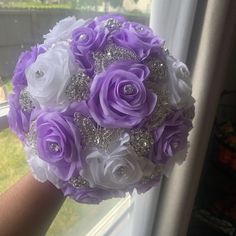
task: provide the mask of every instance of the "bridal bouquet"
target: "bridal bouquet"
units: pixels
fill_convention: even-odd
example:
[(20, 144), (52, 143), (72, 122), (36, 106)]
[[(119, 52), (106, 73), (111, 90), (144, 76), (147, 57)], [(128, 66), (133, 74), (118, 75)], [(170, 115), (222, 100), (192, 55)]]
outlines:
[(139, 194), (145, 192), (157, 184), (170, 166), (186, 154), (188, 134), (192, 127), (192, 122), (194, 111), (194, 100), (191, 95), (191, 85), (189, 77), (189, 72), (185, 64), (174, 58), (164, 47), (164, 41), (152, 32), (151, 28), (136, 22), (130, 22), (120, 15), (109, 14), (86, 21), (71, 16), (59, 21), (56, 25), (44, 38), (44, 42), (21, 54), (16, 66), (13, 77), (14, 92), (9, 97), (10, 110), (9, 115), (9, 125), (22, 141), (28, 158), (28, 162), (36, 179), (42, 182), (49, 181), (62, 190), (65, 196), (69, 196), (78, 202), (94, 204), (113, 197), (124, 197), (126, 192), (132, 193), (135, 188)]

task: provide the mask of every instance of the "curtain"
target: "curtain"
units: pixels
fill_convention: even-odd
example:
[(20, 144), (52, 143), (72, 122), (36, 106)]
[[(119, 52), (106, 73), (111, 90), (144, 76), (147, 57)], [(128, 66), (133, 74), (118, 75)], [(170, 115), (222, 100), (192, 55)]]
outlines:
[[(235, 31), (235, 17), (234, 17), (236, 2), (228, 0), (215, 0), (201, 1), (199, 0), (194, 18), (193, 31), (186, 21), (190, 20), (190, 24), (193, 19), (191, 14), (187, 14), (180, 24), (179, 19), (175, 18), (175, 23), (168, 25), (172, 16), (167, 14), (167, 27), (175, 27), (170, 34), (162, 23), (161, 33), (166, 34), (170, 37), (177, 35), (175, 38), (167, 38), (167, 43), (173, 48), (174, 54), (182, 59), (187, 58), (186, 63), (192, 68), (193, 90), (193, 95), (196, 100), (195, 109), (194, 127), (189, 137), (190, 147), (186, 161), (180, 166), (176, 165), (171, 174), (170, 178), (163, 180), (153, 234), (156, 236), (182, 236), (186, 235), (189, 221), (199, 181), (207, 147), (209, 138), (213, 124), (219, 98), (221, 91), (222, 91), (230, 53), (234, 43), (233, 38)], [(186, 40), (182, 42), (188, 48), (188, 52), (180, 45), (174, 46), (180, 41), (175, 41), (176, 37), (179, 40)], [(165, 16), (160, 16), (159, 23), (165, 21)], [(191, 34), (190, 47), (188, 45), (187, 39)], [(167, 3), (175, 5), (174, 1), (168, 0)], [(184, 37), (185, 29), (190, 32)], [(165, 1), (156, 1), (163, 3)], [(174, 6), (180, 8), (183, 6)], [(186, 5), (188, 1), (182, 1), (185, 2)], [(159, 13), (163, 15), (167, 13)]]
[[(186, 59), (190, 39), (192, 26), (196, 7), (197, 0), (190, 1), (188, 0), (153, 0), (151, 5), (150, 20), (150, 26), (153, 30), (156, 33), (166, 40), (166, 44), (170, 50), (174, 55), (182, 60)], [(134, 195), (134, 205), (131, 216), (131, 230), (130, 235), (141, 236), (151, 236), (155, 223), (155, 215), (158, 210), (159, 201), (159, 197), (162, 181), (160, 181), (160, 185), (152, 189), (146, 193), (141, 195)]]

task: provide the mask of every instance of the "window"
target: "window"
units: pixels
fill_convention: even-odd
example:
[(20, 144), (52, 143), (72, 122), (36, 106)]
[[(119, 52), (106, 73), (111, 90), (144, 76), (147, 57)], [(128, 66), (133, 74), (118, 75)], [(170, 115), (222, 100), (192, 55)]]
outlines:
[[(0, 2), (0, 76), (1, 80), (0, 89), (0, 149), (2, 154), (0, 164), (0, 192), (3, 192), (23, 175), (29, 171), (26, 161), (22, 145), (16, 136), (12, 133), (8, 127), (6, 114), (8, 113), (7, 94), (12, 91), (11, 82), (11, 77), (15, 64), (20, 52), (28, 49), (34, 44), (42, 42), (42, 35), (47, 33), (52, 26), (59, 20), (67, 16), (74, 15), (80, 18), (86, 19), (103, 13), (116, 11), (124, 14), (128, 18), (145, 24), (149, 24), (149, 16), (150, 0), (109, 0), (105, 1), (95, 0), (46, 0), (4, 1)], [(124, 224), (120, 227), (120, 222), (130, 222), (134, 220), (130, 218), (130, 214), (131, 210), (139, 214), (138, 210), (133, 203), (143, 197), (133, 198), (129, 196), (124, 199), (113, 199), (106, 201), (96, 206), (80, 204), (67, 199), (50, 228), (47, 235), (67, 236), (78, 235), (111, 235), (111, 233), (119, 235), (127, 235), (127, 230)], [(122, 234), (120, 230), (125, 230), (126, 233)], [(149, 211), (151, 206), (146, 206)]]

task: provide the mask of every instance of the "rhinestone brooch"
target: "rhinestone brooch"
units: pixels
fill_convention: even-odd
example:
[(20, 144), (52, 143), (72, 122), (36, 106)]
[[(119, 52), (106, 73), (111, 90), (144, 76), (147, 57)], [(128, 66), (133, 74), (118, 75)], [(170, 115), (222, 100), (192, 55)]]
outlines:
[(29, 92), (24, 89), (20, 92), (19, 99), (19, 103), (21, 107), (22, 110), (26, 112), (31, 112), (35, 107), (33, 103), (33, 101)]
[(79, 177), (72, 177), (69, 181), (69, 182), (73, 187), (77, 189), (83, 187), (89, 187), (89, 182), (81, 176), (77, 176)]
[(152, 136), (148, 131), (140, 129), (136, 130), (132, 130), (130, 134), (130, 144), (131, 146), (134, 150), (138, 156), (147, 156), (149, 153), (154, 143), (154, 140)]
[(167, 77), (167, 68), (163, 61), (161, 59), (157, 58), (149, 58), (148, 60), (147, 58), (146, 64), (150, 70), (151, 78), (152, 79), (156, 81), (162, 81), (166, 79)]
[(113, 31), (119, 29), (121, 27), (121, 23), (116, 19), (112, 18), (110, 18), (106, 21), (105, 26), (109, 31)]
[(98, 126), (96, 127), (91, 119), (86, 117), (81, 114), (77, 112), (75, 112), (74, 117), (74, 121), (75, 123), (80, 129), (82, 140), (83, 145), (88, 145), (94, 146), (98, 148), (100, 148), (105, 151), (109, 151), (109, 148), (113, 140), (114, 141), (118, 141), (122, 133), (122, 129), (110, 129)]
[(66, 87), (65, 92), (66, 95), (70, 102), (71, 101), (80, 101), (86, 99), (89, 93), (89, 86), (90, 78), (86, 75), (83, 73), (81, 72), (75, 75), (70, 78), (69, 82)]
[(93, 54), (93, 59), (94, 57), (95, 63), (96, 73), (99, 73), (106, 69), (106, 68), (114, 62), (122, 60), (128, 60), (139, 61), (139, 60), (136, 54), (132, 51), (118, 46), (114, 44), (110, 44), (103, 50), (105, 51), (100, 51)]

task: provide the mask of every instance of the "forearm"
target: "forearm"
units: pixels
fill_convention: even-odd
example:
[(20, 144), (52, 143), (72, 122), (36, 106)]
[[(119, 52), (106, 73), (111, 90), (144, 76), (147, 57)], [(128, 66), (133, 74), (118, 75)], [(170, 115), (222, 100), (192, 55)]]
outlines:
[(61, 206), (64, 200), (63, 194), (51, 184), (48, 182), (42, 184), (33, 178), (31, 174), (25, 176), (5, 193), (0, 197), (0, 235), (8, 236), (13, 235), (23, 235), (25, 236), (30, 235), (34, 236), (39, 235), (44, 235), (49, 227)]

